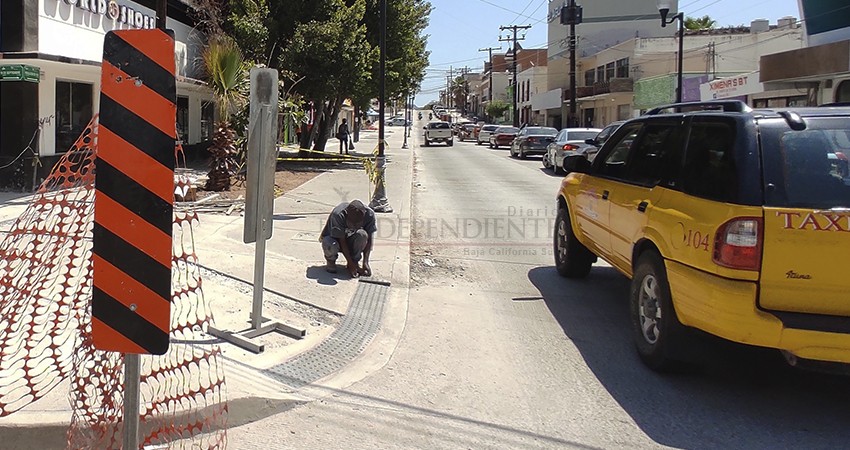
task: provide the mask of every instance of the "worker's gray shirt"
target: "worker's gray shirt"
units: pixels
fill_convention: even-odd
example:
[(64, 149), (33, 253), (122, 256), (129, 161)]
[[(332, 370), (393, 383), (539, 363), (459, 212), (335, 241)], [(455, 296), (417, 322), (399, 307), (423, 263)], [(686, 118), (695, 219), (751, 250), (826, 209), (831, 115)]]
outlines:
[[(358, 230), (354, 229), (347, 229), (346, 220), (348, 202), (343, 202), (334, 208), (330, 214), (321, 235), (322, 237), (329, 236), (339, 239), (345, 238), (351, 236)], [(376, 220), (374, 211), (366, 205), (366, 211), (362, 228), (370, 235), (377, 231)]]

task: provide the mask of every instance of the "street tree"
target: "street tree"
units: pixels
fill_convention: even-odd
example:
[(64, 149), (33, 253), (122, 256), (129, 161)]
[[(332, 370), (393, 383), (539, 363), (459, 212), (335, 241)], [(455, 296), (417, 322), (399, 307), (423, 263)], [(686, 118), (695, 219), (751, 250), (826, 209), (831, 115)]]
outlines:
[(452, 96), (455, 105), (461, 109), (464, 114), (466, 113), (466, 102), (469, 92), (469, 85), (467, 80), (464, 76), (459, 76), (454, 79), (451, 86)]
[(302, 133), (302, 148), (308, 148), (310, 140), (315, 141), (315, 149), (323, 150), (345, 100), (352, 97), (354, 86), (364, 86), (372, 74), (370, 70), (373, 62), (378, 56), (377, 50), (366, 41), (366, 27), (361, 23), (365, 12), (365, 0), (354, 0), (349, 7), (342, 0), (337, 0), (337, 8), (324, 20), (316, 20), (298, 25), (289, 45), (282, 51), (280, 65), (290, 71), (305, 78), (294, 88), (312, 101), (317, 113), (311, 133)]
[[(280, 69), (294, 79), (303, 79), (294, 88), (293, 95), (302, 97), (306, 106), (316, 112), (311, 133), (302, 133), (301, 148), (307, 148), (315, 141), (314, 149), (323, 149), (338, 115), (343, 100), (351, 98), (355, 106), (367, 108), (371, 99), (378, 97), (379, 73), (380, 0), (195, 0), (210, 29), (221, 29), (233, 36), (249, 60)], [(417, 91), (428, 65), (427, 38), (424, 33), (432, 7), (427, 0), (394, 0), (387, 3), (387, 62), (386, 75), (387, 99), (405, 96)]]
[(494, 122), (498, 119), (503, 119), (505, 112), (511, 108), (511, 105), (503, 101), (499, 100), (494, 100), (487, 105), (486, 111), (489, 116), (493, 117)]
[(705, 30), (714, 29), (717, 23), (716, 20), (711, 19), (709, 15), (705, 15), (705, 16), (697, 18), (691, 17), (686, 17), (684, 23), (685, 28), (689, 30)]

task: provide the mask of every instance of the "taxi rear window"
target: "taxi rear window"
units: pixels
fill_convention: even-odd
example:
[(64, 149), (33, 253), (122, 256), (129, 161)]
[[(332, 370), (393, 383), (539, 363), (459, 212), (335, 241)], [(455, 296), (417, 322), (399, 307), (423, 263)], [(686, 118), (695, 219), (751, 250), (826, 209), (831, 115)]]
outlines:
[(767, 206), (821, 209), (850, 208), (850, 170), (848, 170), (848, 156), (850, 156), (850, 126), (846, 119), (814, 118), (806, 118), (807, 129), (797, 131), (782, 127), (771, 127), (762, 130), (762, 158), (764, 170), (764, 182), (765, 202)]

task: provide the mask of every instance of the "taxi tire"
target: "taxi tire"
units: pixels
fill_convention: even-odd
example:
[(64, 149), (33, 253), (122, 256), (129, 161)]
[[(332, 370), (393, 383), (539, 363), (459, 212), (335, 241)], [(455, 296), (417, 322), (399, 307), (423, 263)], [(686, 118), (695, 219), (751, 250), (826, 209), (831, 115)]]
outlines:
[[(682, 359), (688, 342), (683, 325), (679, 322), (672, 303), (669, 285), (663, 259), (656, 251), (650, 250), (641, 254), (638, 258), (631, 284), (629, 301), (632, 326), (637, 351), (643, 363), (653, 370), (659, 372), (666, 372), (677, 371), (684, 368), (686, 362)], [(657, 336), (654, 343), (650, 342), (644, 335), (641, 324), (640, 307), (640, 296), (644, 282), (648, 277), (652, 277), (656, 285), (657, 305), (661, 312), (661, 317), (657, 323)]]
[[(583, 278), (587, 277), (596, 258), (585, 246), (578, 241), (572, 230), (568, 209), (564, 208), (559, 208), (556, 219), (554, 238), (554, 254), (556, 269), (561, 276), (568, 278)], [(559, 230), (562, 224), (563, 223), (565, 231), (565, 244), (566, 250), (563, 262), (560, 256), (559, 241), (560, 235)]]

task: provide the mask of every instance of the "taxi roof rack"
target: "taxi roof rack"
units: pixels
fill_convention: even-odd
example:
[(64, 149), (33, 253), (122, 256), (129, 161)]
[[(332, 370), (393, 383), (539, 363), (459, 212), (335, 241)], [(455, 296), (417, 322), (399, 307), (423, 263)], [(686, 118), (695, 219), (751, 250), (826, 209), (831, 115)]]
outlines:
[(725, 101), (712, 101), (702, 102), (676, 103), (655, 108), (647, 112), (645, 115), (652, 116), (662, 114), (664, 111), (671, 110), (675, 113), (689, 112), (694, 111), (707, 111), (718, 110), (726, 112), (750, 112), (753, 110), (747, 104), (739, 100), (727, 100)]

